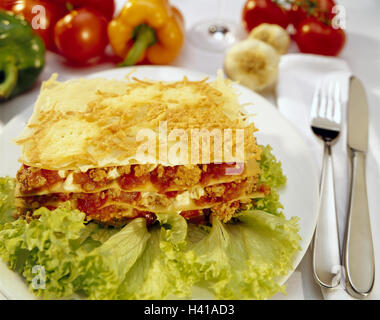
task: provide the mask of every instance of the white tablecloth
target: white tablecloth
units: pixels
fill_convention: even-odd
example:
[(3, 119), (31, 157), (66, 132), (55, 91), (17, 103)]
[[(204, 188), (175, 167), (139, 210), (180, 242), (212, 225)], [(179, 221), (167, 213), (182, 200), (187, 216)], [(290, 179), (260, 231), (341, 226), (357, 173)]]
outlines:
[[(352, 70), (363, 82), (367, 91), (370, 108), (370, 117), (373, 124), (370, 133), (372, 137), (372, 150), (375, 157), (368, 159), (367, 167), (369, 172), (367, 176), (368, 192), (374, 243), (376, 258), (377, 274), (380, 275), (380, 233), (376, 232), (380, 225), (380, 217), (377, 213), (379, 204), (378, 197), (378, 190), (380, 190), (380, 172), (377, 163), (380, 163), (380, 107), (380, 85), (378, 81), (380, 72), (380, 22), (379, 18), (380, 6), (380, 1), (374, 0), (363, 0), (359, 1), (342, 0), (337, 1), (346, 8), (348, 41), (340, 57), (347, 61)], [(323, 299), (320, 290), (313, 280), (311, 270), (311, 256), (309, 250), (293, 275), (288, 282), (288, 294), (285, 298), (281, 293), (275, 296), (279, 299)], [(186, 43), (182, 53), (173, 65), (200, 71), (214, 75), (223, 65), (223, 54), (205, 53)], [(218, 11), (218, 0), (171, 0), (184, 14), (187, 29), (198, 21), (215, 17)], [(61, 80), (81, 76), (113, 67), (115, 65), (107, 64), (86, 68), (74, 68), (66, 66), (62, 58), (49, 52), (47, 56), (46, 66), (39, 80), (47, 80), (53, 72), (59, 72)], [(0, 130), (11, 118), (34, 102), (39, 92), (39, 84), (35, 85), (34, 89), (6, 103), (0, 104)], [(239, 23), (244, 0), (226, 1), (223, 9), (222, 16)], [(371, 298), (380, 299), (380, 284), (377, 280)], [(270, 93), (266, 96), (270, 101), (275, 102), (275, 96)], [(119, 8), (126, 0), (116, 0)], [(289, 51), (296, 51), (294, 43)]]

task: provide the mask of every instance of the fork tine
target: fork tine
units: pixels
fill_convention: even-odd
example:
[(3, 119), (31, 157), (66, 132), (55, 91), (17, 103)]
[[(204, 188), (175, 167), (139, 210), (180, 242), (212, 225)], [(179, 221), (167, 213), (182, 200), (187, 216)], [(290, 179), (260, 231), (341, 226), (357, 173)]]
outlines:
[(314, 93), (312, 103), (311, 115), (311, 119), (315, 118), (318, 116), (320, 109), (321, 102), (320, 104), (321, 97), (322, 83), (322, 82), (320, 79), (317, 84)]
[(341, 125), (341, 105), (342, 107), (341, 98), (341, 83), (339, 77), (332, 76), (328, 76), (323, 78), (317, 82), (316, 88), (314, 95), (312, 104), (311, 117), (311, 122), (312, 126), (329, 130), (340, 131)]
[(334, 96), (336, 84), (336, 82), (334, 81), (329, 80), (326, 85), (327, 87), (327, 98), (326, 109), (326, 118), (332, 121), (333, 121), (335, 103), (334, 98)]
[(335, 122), (339, 124), (341, 123), (341, 118), (342, 118), (341, 114), (342, 110), (342, 95), (341, 97), (342, 92), (341, 87), (341, 83), (338, 81), (337, 80), (334, 94), (335, 110), (333, 120)]
[(321, 118), (326, 118), (327, 116), (328, 95), (328, 90), (326, 78), (323, 78), (321, 81), (321, 87), (320, 104), (318, 116)]

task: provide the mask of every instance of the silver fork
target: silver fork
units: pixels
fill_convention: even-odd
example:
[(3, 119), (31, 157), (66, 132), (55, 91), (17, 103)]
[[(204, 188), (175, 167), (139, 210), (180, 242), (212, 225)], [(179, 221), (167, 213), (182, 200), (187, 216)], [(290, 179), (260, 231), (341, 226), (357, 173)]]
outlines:
[(327, 288), (333, 288), (338, 286), (341, 281), (341, 257), (339, 247), (339, 243), (336, 206), (332, 157), (332, 145), (336, 140), (339, 135), (341, 128), (341, 90), (339, 82), (335, 80), (333, 76), (327, 76), (318, 83), (313, 99), (311, 114), (311, 129), (324, 143), (324, 151), (320, 184), (320, 200), (319, 215), (317, 225), (314, 236), (312, 261), (314, 278), (320, 286)]

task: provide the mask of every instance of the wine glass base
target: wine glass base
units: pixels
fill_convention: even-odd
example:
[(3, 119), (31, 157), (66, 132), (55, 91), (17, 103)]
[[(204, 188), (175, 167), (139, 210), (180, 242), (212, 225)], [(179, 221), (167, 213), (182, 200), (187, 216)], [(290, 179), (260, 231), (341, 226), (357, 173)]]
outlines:
[(221, 52), (231, 46), (236, 42), (243, 38), (244, 35), (241, 27), (232, 21), (220, 19), (215, 19), (211, 20), (203, 21), (197, 23), (191, 27), (188, 33), (188, 38), (190, 43), (194, 46), (200, 49), (215, 52)]

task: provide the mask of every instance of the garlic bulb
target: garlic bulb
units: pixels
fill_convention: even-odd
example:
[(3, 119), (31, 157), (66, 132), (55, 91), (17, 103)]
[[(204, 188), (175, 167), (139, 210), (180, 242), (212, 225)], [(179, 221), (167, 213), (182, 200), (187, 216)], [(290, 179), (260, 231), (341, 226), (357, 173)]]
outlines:
[(246, 40), (239, 42), (230, 48), (226, 53), (224, 66), (226, 74), (229, 78), (242, 84), (255, 91), (261, 91), (273, 85), (277, 81), (278, 68), (280, 56), (273, 47), (262, 41), (255, 39), (246, 39)]
[(275, 24), (271, 24), (263, 23), (253, 29), (252, 30), (249, 35), (249, 38), (257, 39), (267, 43), (273, 47), (280, 54), (285, 54), (289, 48), (290, 42), (290, 38), (288, 34), (285, 29), (280, 26)]

